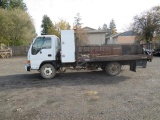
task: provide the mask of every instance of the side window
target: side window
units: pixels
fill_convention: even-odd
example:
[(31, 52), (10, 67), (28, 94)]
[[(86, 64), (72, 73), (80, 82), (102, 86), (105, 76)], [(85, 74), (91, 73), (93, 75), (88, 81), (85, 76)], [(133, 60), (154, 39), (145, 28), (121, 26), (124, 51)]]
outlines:
[(43, 44), (42, 50), (43, 49), (50, 49), (51, 47), (51, 39), (46, 39)]
[(31, 51), (32, 55), (36, 55), (40, 50), (45, 49), (50, 49), (51, 47), (51, 38), (49, 37), (40, 37), (36, 38), (36, 39), (34, 43), (33, 42), (32, 50)]

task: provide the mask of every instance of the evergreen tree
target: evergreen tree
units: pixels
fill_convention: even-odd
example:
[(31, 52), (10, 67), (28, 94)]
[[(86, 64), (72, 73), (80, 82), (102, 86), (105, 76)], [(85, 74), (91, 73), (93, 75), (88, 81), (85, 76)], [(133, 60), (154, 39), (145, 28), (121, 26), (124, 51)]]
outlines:
[(103, 30), (107, 31), (108, 29), (107, 24), (103, 24), (102, 30)]
[(66, 30), (70, 29), (70, 27), (69, 23), (62, 19), (59, 20), (61, 21), (56, 22), (58, 23), (53, 24), (49, 17), (46, 15), (44, 15), (43, 18), (41, 28), (42, 26), (42, 29), (41, 34), (48, 35), (50, 34), (51, 36), (51, 34), (54, 35), (58, 36), (60, 39), (61, 34), (60, 36), (61, 30)]
[(109, 30), (111, 35), (118, 33), (116, 32), (117, 30), (116, 29), (116, 25), (113, 19), (112, 19), (109, 25)]
[(42, 29), (41, 34), (45, 35), (54, 34), (56, 35), (57, 34), (56, 29), (56, 28), (53, 24), (49, 17), (46, 15), (44, 15), (43, 18), (41, 28), (42, 26)]
[(26, 5), (23, 1), (24, 0), (0, 0), (0, 7), (6, 9), (12, 10), (13, 9), (18, 9), (16, 8), (26, 11), (27, 10), (27, 6)]
[(75, 19), (75, 23), (76, 27), (80, 28), (82, 24), (81, 21), (82, 20), (79, 12), (78, 14), (77, 12), (76, 17), (74, 17)]

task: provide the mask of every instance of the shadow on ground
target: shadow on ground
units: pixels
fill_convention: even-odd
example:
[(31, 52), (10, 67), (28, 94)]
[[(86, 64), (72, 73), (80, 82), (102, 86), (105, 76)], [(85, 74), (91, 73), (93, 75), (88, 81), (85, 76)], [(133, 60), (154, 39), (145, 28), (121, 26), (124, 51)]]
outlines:
[(53, 86), (57, 87), (64, 86), (74, 86), (79, 85), (77, 86), (84, 85), (97, 85), (102, 84), (100, 85), (116, 84), (130, 79), (130, 77), (121, 76), (117, 76), (111, 77), (113, 76), (107, 76), (106, 73), (105, 73), (101, 71), (94, 71), (92, 72), (82, 72), (64, 73), (59, 73), (52, 79), (46, 80), (41, 77), (39, 73), (29, 74), (22, 74), (5, 76), (1, 76), (0, 79), (0, 90), (18, 89), (27, 88), (38, 87), (48, 87)]

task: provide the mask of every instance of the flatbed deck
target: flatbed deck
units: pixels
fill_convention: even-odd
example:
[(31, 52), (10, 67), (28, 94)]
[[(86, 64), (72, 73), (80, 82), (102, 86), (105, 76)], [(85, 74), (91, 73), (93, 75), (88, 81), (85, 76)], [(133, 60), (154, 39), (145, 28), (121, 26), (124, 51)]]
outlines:
[(151, 60), (152, 58), (152, 56), (150, 55), (146, 55), (143, 50), (143, 46), (141, 45), (107, 45), (103, 46), (82, 46), (78, 47), (78, 62), (92, 62), (109, 61), (122, 61), (139, 60)]
[(152, 59), (151, 56), (142, 54), (138, 54), (140, 55), (113, 55), (103, 56), (89, 57), (84, 56), (86, 57), (79, 57), (79, 60), (77, 61), (82, 62), (87, 61), (87, 62), (102, 61), (120, 61), (127, 60), (125, 61), (130, 60), (144, 60), (144, 59), (148, 60)]

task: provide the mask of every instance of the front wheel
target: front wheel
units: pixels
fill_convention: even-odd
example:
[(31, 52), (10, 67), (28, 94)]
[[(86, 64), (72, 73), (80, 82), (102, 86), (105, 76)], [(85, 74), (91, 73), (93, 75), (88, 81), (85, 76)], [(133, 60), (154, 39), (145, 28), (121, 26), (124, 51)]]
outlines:
[(108, 63), (106, 66), (106, 69), (105, 69), (108, 75), (113, 76), (115, 76), (119, 74), (121, 70), (121, 65), (117, 62), (110, 62), (112, 63)]
[(44, 64), (40, 69), (40, 73), (42, 77), (46, 79), (50, 79), (54, 77), (56, 74), (56, 70), (53, 65), (49, 64)]

